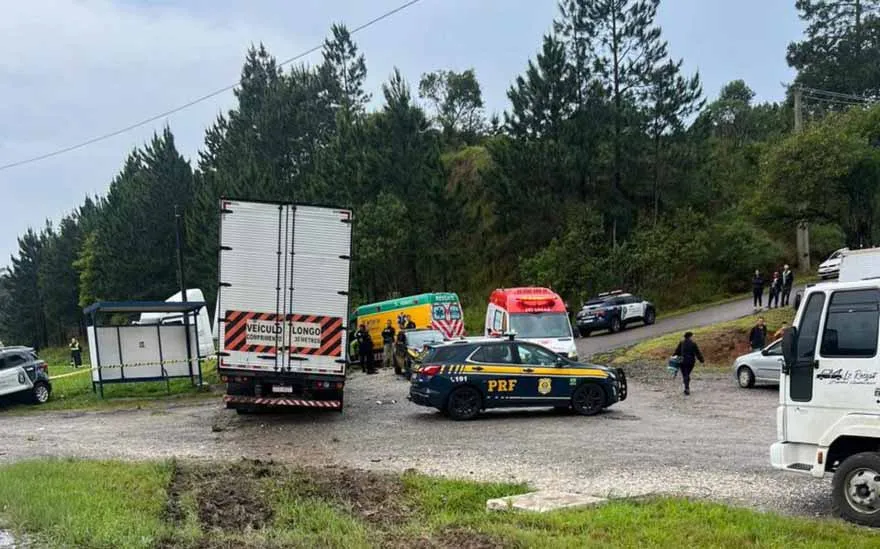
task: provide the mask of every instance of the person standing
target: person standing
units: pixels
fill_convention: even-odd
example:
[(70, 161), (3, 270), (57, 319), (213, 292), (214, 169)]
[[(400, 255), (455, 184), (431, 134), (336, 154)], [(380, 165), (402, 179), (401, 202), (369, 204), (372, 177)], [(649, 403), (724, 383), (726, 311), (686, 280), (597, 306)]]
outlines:
[(388, 319), (386, 325), (381, 334), (383, 342), (383, 366), (387, 368), (393, 365), (394, 342), (395, 340), (395, 330), (392, 325), (392, 321)]
[(69, 348), (71, 357), (71, 362), (74, 367), (78, 368), (82, 366), (82, 355), (80, 345), (76, 338), (72, 338), (69, 344)]
[(684, 334), (684, 336), (682, 340), (675, 349), (674, 355), (681, 358), (679, 369), (681, 373), (684, 386), (684, 395), (690, 395), (690, 386), (691, 374), (698, 359), (701, 364), (705, 363), (704, 358), (697, 344), (692, 339), (693, 333), (689, 331)]
[(794, 283), (794, 273), (790, 270), (789, 265), (785, 264), (783, 269), (782, 276), (782, 306), (785, 307), (789, 305), (790, 294)]
[(412, 319), (410, 315), (406, 315), (406, 329), (416, 329), (416, 325), (414, 321)]
[(782, 289), (782, 283), (778, 272), (774, 272), (769, 288), (768, 303), (768, 308), (779, 308), (779, 302)]
[(406, 315), (402, 312), (398, 314), (397, 319), (398, 329), (402, 330), (406, 329), (406, 323), (407, 315)]
[(749, 341), (753, 351), (762, 349), (766, 345), (767, 329), (763, 317), (759, 317), (755, 325), (751, 330), (749, 334)]
[(753, 307), (756, 309), (763, 307), (762, 298), (763, 296), (764, 280), (757, 269), (752, 280), (753, 296)]
[(375, 373), (373, 353), (373, 343), (369, 332), (366, 328), (365, 324), (361, 324), (359, 329), (356, 333), (355, 336), (358, 343), (358, 353), (361, 366), (363, 372), (369, 374)]

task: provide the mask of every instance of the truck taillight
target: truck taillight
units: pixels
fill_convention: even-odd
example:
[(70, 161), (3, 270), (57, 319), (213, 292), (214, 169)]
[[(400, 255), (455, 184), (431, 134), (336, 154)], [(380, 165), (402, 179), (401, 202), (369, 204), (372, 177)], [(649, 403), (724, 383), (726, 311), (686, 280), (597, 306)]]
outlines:
[(419, 374), (426, 377), (431, 377), (438, 374), (440, 371), (441, 367), (437, 365), (432, 365), (430, 366), (425, 366), (421, 367), (418, 371)]

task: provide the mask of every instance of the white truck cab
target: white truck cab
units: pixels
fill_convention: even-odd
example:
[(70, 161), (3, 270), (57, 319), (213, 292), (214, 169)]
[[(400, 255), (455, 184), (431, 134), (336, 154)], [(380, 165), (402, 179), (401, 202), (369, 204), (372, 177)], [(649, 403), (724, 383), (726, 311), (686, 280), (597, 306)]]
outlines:
[(869, 279), (861, 281), (817, 284), (806, 289), (792, 328), (786, 331), (783, 340), (784, 364), (780, 379), (780, 400), (777, 412), (777, 442), (770, 447), (771, 462), (775, 468), (809, 475), (818, 478), (833, 474), (832, 508), (836, 514), (856, 523), (880, 527), (880, 356), (878, 352), (880, 331), (880, 280)]

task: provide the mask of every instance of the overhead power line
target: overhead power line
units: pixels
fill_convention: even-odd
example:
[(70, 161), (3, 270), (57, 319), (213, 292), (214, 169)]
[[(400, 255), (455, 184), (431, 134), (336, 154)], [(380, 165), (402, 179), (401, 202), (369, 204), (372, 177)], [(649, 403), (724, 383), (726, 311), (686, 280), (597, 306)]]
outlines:
[[(241, 79), (234, 83), (201, 96), (179, 106), (155, 115), (124, 127), (75, 144), (46, 153), (5, 164), (0, 166), (1, 171), (40, 161), (64, 154), (117, 136), (177, 113), (231, 90), (240, 84)], [(402, 11), (420, 2), (422, 0), (410, 0), (352, 29), (349, 34), (353, 35)], [(322, 49), (323, 43), (282, 61), (278, 66), (284, 66), (290, 64)]]

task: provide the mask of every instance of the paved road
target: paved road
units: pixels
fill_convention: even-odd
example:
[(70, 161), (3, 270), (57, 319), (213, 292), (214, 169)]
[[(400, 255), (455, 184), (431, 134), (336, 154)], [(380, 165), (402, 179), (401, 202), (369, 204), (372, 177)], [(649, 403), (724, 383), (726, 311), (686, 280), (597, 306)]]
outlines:
[(260, 458), (313, 465), (340, 465), (364, 469), (403, 471), (414, 468), (422, 472), (469, 479), (526, 482), (535, 487), (601, 495), (680, 494), (805, 515), (827, 514), (828, 483), (774, 470), (769, 466), (769, 446), (775, 439), (775, 409), (778, 398), (776, 388), (738, 389), (728, 376), (697, 373), (692, 397), (683, 397), (677, 382), (664, 377), (653, 381), (631, 381), (629, 398), (596, 417), (565, 416), (546, 410), (490, 412), (472, 422), (453, 422), (432, 409), (421, 408), (405, 400), (409, 384), (384, 371), (376, 376), (354, 375), (349, 382), (345, 413), (305, 411), (282, 415), (239, 416), (221, 408), (219, 399), (199, 405), (154, 410), (64, 413), (3, 417), (0, 421), (0, 463), (44, 456), (137, 459), (171, 458), (214, 459)]
[(751, 314), (753, 310), (751, 297), (748, 299), (711, 307), (695, 312), (658, 320), (654, 325), (650, 326), (635, 325), (616, 334), (601, 332), (588, 338), (581, 338), (576, 341), (580, 357), (588, 357), (596, 353), (634, 344), (644, 339), (679, 331), (683, 332), (687, 330), (720, 322), (732, 320)]

